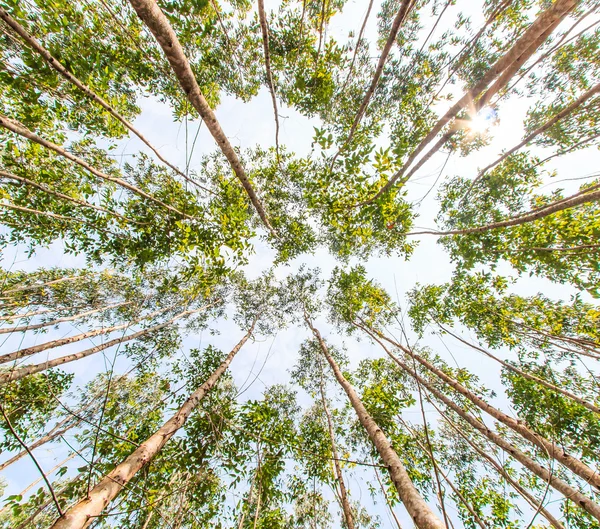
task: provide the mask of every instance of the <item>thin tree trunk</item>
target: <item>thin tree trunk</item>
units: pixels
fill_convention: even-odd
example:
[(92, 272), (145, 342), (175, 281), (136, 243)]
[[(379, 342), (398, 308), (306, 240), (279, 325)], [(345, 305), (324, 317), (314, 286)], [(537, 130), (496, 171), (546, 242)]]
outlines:
[(102, 328), (69, 337), (47, 342), (0, 356), (0, 364), (6, 363), (50, 349), (77, 342), (89, 338), (104, 334), (108, 334), (120, 330), (125, 329), (137, 324), (142, 321), (152, 318), (173, 308), (170, 306), (139, 318), (130, 322), (111, 327)]
[(347, 529), (354, 529), (355, 527), (352, 511), (348, 498), (347, 491), (339, 460), (332, 417), (328, 407), (325, 395), (324, 388), (322, 368), (321, 369), (320, 389), (321, 399), (327, 422), (329, 435), (332, 448), (333, 461), (334, 467), (334, 474), (340, 490), (340, 498), (343, 512), (347, 527)]
[(135, 475), (157, 455), (168, 441), (185, 423), (190, 415), (227, 369), (237, 353), (251, 336), (256, 322), (255, 320), (249, 330), (221, 364), (199, 388), (192, 394), (175, 414), (158, 430), (145, 441), (121, 463), (109, 473), (92, 489), (87, 497), (70, 508), (53, 524), (51, 529), (81, 529), (89, 526)]
[(449, 417), (432, 402), (433, 405), (444, 420), (484, 459), (492, 464), (495, 470), (535, 509), (539, 509), (539, 511), (555, 529), (565, 529), (564, 525), (542, 506), (539, 501), (510, 476), (505, 470), (493, 457), (482, 450), (466, 435), (460, 429)]
[(279, 132), (280, 128), (275, 90), (272, 74), (269, 47), (269, 32), (267, 19), (264, 7), (264, 0), (258, 0), (258, 10), (262, 36), (267, 82), (271, 97), (274, 114), (276, 129), (275, 139), (277, 159), (279, 163)]
[(583, 406), (593, 412), (600, 414), (600, 408), (570, 392), (550, 383), (545, 380), (524, 371), (501, 359), (484, 349), (468, 342), (450, 331), (440, 324), (437, 325), (445, 332), (449, 334), (464, 344), (467, 345), (491, 358), (509, 370), (521, 376), (526, 379), (537, 383), (551, 390), (561, 394)]
[(348, 73), (344, 83), (340, 90), (340, 94), (343, 94), (348, 83), (351, 78), (353, 71), (358, 51), (360, 47), (360, 43), (362, 39), (370, 14), (373, 4), (373, 0), (369, 0), (369, 4), (360, 30), (357, 39), (352, 59), (350, 64)]
[(90, 356), (115, 345), (130, 341), (170, 325), (179, 319), (187, 315), (195, 313), (205, 309), (206, 307), (197, 310), (185, 311), (179, 314), (167, 321), (155, 326), (141, 330), (133, 334), (114, 339), (100, 345), (85, 350), (80, 352), (50, 360), (37, 364), (30, 365), (17, 369), (2, 373), (0, 373), (0, 386), (36, 373)]
[(73, 197), (54, 190), (44, 185), (23, 177), (10, 173), (4, 171), (0, 171), (0, 177), (20, 182), (26, 185), (37, 188), (46, 193), (68, 201), (78, 205), (96, 210), (116, 217), (129, 223), (140, 225), (146, 225), (147, 223), (133, 220), (118, 213), (97, 205)]
[[(68, 416), (57, 424), (46, 434), (33, 443), (28, 447), (30, 451), (32, 451), (41, 446), (59, 437), (77, 425), (82, 421), (74, 421), (66, 426), (64, 425), (70, 422), (73, 417)], [(0, 465), (0, 471), (1, 471), (24, 457), (29, 453), (25, 450), (22, 450)]]
[(379, 473), (375, 465), (373, 465), (376, 478), (378, 482), (386, 503), (391, 514), (395, 522), (398, 529), (402, 529), (401, 525), (393, 509), (386, 490), (384, 485), (380, 478)]
[[(448, 484), (469, 512), (481, 529), (488, 529), (484, 523), (471, 505), (464, 497), (460, 491), (452, 482), (446, 474), (438, 467), (437, 470)], [(400, 417), (398, 417), (401, 422), (413, 435), (415, 441), (420, 448), (430, 455), (433, 462), (434, 458), (433, 452), (430, 445), (428, 448), (419, 441), (416, 435), (416, 431), (412, 428)]]
[(28, 129), (22, 124), (5, 116), (0, 113), (0, 126), (16, 134), (26, 138), (50, 150), (82, 167), (100, 179), (112, 182), (134, 193), (165, 208), (175, 214), (184, 218), (194, 219), (194, 217), (190, 216), (167, 204), (124, 180), (120, 178), (111, 176), (95, 168), (84, 160), (72, 154), (64, 148), (41, 137)]
[(558, 113), (545, 123), (533, 131), (514, 147), (510, 149), (493, 162), (480, 171), (477, 177), (472, 184), (473, 185), (488, 171), (506, 159), (512, 154), (531, 142), (535, 138), (546, 131), (562, 119), (567, 116), (596, 94), (600, 93), (600, 82), (583, 94), (577, 99)]
[(312, 324), (307, 315), (305, 315), (306, 322), (317, 340), (324, 355), (332, 369), (336, 378), (346, 393), (356, 413), (359, 420), (371, 439), (384, 463), (388, 466), (391, 479), (398, 491), (400, 498), (415, 524), (420, 529), (445, 529), (445, 524), (435, 515), (414, 486), (402, 462), (393, 448), (390, 442), (374, 420), (369, 414), (352, 385), (346, 380), (337, 364), (331, 355), (319, 332)]
[(72, 281), (86, 277), (86, 275), (80, 275), (76, 276), (72, 276), (64, 277), (48, 281), (44, 283), (31, 285), (26, 286), (2, 291), (2, 294), (16, 293), (25, 291), (38, 289), (47, 286), (62, 282), (68, 281)]
[(578, 459), (570, 455), (560, 446), (527, 427), (523, 420), (513, 418), (492, 406), (424, 358), (398, 343), (390, 339), (381, 333), (377, 332), (380, 337), (400, 349), (408, 356), (414, 359), (424, 367), (493, 418), (504, 424), (534, 445), (547, 453), (548, 457), (556, 460), (591, 485), (600, 488), (600, 474)]
[(276, 236), (263, 207), (255, 192), (235, 151), (222, 129), (213, 111), (208, 104), (202, 93), (183, 49), (169, 21), (154, 0), (129, 0), (139, 17), (150, 30), (163, 50), (187, 98), (199, 114), (230, 164), (262, 221), (270, 233)]
[(92, 223), (80, 218), (66, 216), (47, 211), (43, 211), (30, 208), (9, 203), (0, 203), (0, 207), (11, 209), (23, 212), (51, 218), (68, 222), (76, 222), (92, 228), (100, 232), (105, 233), (114, 237), (119, 237), (119, 235), (111, 230), (100, 228)]
[(403, 175), (416, 158), (424, 149), (450, 121), (456, 117), (460, 111), (474, 102), (494, 79), (511, 67), (515, 62), (520, 60), (526, 53), (530, 55), (534, 52), (530, 48), (549, 28), (553, 28), (560, 23), (577, 4), (577, 0), (555, 0), (551, 7), (544, 11), (539, 16), (507, 52), (493, 64), (480, 80), (461, 97), (432, 128), (426, 136), (415, 149), (403, 165), (373, 197), (361, 204), (364, 205), (372, 202), (389, 190)]
[(35, 311), (22, 314), (17, 314), (1, 316), (0, 319), (1, 320), (3, 321), (8, 320), (12, 321), (15, 320), (32, 317), (44, 314), (50, 312), (50, 309), (46, 309), (39, 311)]
[(595, 518), (600, 521), (600, 506), (586, 496), (525, 454), (498, 434), (489, 429), (483, 422), (465, 411), (453, 401), (440, 392), (431, 384), (410, 367), (398, 358), (379, 340), (375, 334), (366, 331), (374, 341), (380, 345), (392, 360), (430, 392), (434, 396), (489, 440), (515, 459), (534, 474), (549, 484), (566, 498), (572, 501)]
[(370, 85), (365, 94), (350, 130), (348, 137), (345, 142), (346, 146), (351, 141), (356, 130), (364, 114), (382, 75), (385, 64), (395, 42), (400, 28), (408, 15), (416, 0), (403, 0), (391, 26), (390, 33), (382, 51)]
[[(62, 461), (57, 464), (51, 469), (46, 473), (47, 476), (52, 475), (56, 470), (60, 468), (66, 463), (72, 459), (78, 454), (72, 453), (66, 458)], [(19, 493), (19, 496), (23, 497), (26, 493), (43, 480), (41, 476), (34, 481)], [(0, 509), (0, 514), (6, 511), (10, 508), (10, 505), (6, 505)]]
[(6, 334), (18, 332), (25, 332), (55, 325), (62, 323), (79, 319), (99, 312), (103, 312), (115, 308), (131, 304), (133, 302), (124, 302), (110, 305), (78, 314), (77, 315), (61, 318), (38, 324), (17, 327), (0, 329), (0, 334)]
[(407, 233), (411, 236), (426, 234), (431, 234), (439, 236), (454, 235), (462, 235), (482, 232), (494, 229), (516, 226), (536, 221), (558, 212), (592, 202), (600, 201), (600, 189), (588, 192), (584, 191), (550, 204), (539, 209), (530, 211), (515, 217), (482, 226), (455, 230), (441, 231), (427, 230)]
[(91, 99), (97, 103), (135, 135), (156, 155), (158, 159), (181, 176), (187, 181), (205, 190), (207, 190), (195, 182), (182, 172), (174, 165), (167, 161), (142, 133), (135, 128), (132, 124), (105, 100), (72, 74), (22, 26), (13, 18), (10, 15), (4, 8), (0, 7), (0, 17), (9, 26), (32, 48), (47, 62), (50, 67), (56, 71), (64, 78), (83, 92)]

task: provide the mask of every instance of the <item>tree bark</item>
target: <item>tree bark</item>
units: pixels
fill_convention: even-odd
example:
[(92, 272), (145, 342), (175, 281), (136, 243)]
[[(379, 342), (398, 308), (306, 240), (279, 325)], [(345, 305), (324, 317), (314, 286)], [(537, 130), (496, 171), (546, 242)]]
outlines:
[(127, 323), (121, 324), (116, 326), (103, 328), (90, 331), (69, 337), (47, 342), (0, 356), (0, 364), (6, 363), (50, 349), (77, 342), (85, 339), (104, 334), (108, 334), (120, 330), (128, 328), (144, 320), (152, 318), (171, 309), (173, 307), (169, 307), (159, 310)]
[(467, 436), (463, 433), (445, 413), (432, 403), (442, 417), (452, 428), (456, 430), (463, 439), (483, 458), (491, 464), (498, 473), (535, 509), (539, 509), (542, 514), (555, 529), (565, 529), (564, 525), (557, 519), (546, 509), (540, 505), (539, 501), (510, 476), (501, 465), (498, 464), (495, 459), (481, 449)]
[(411, 154), (403, 165), (374, 196), (363, 203), (367, 204), (372, 202), (389, 190), (404, 174), (417, 157), (424, 149), (450, 121), (456, 117), (460, 111), (474, 102), (488, 86), (495, 79), (517, 61), (521, 64), (524, 54), (532, 54), (530, 47), (549, 29), (557, 26), (577, 4), (577, 0), (555, 0), (551, 7), (541, 13), (538, 17), (524, 33), (506, 53), (492, 65), (483, 77), (459, 99), (433, 127)]
[(187, 98), (199, 114), (223, 153), (225, 155), (262, 221), (270, 233), (276, 236), (263, 207), (234, 149), (222, 129), (213, 111), (208, 104), (202, 93), (183, 49), (170, 23), (160, 8), (154, 0), (129, 0), (139, 17), (150, 30), (163, 50)]
[(551, 458), (556, 460), (591, 485), (600, 488), (600, 474), (578, 459), (568, 454), (563, 448), (529, 428), (522, 420), (513, 418), (492, 406), (424, 358), (398, 343), (390, 339), (381, 333), (377, 332), (380, 337), (400, 349), (408, 356), (414, 359), (424, 367), (493, 418), (504, 424), (543, 451)]
[(445, 332), (449, 334), (464, 344), (467, 345), (491, 358), (509, 370), (521, 376), (526, 379), (537, 383), (551, 390), (561, 394), (574, 401), (591, 411), (600, 414), (600, 408), (570, 392), (550, 383), (545, 380), (524, 371), (501, 359), (484, 349), (468, 342), (450, 331), (440, 324), (437, 325)]
[(155, 203), (177, 215), (183, 218), (194, 219), (194, 217), (190, 216), (167, 204), (124, 180), (120, 178), (111, 176), (95, 168), (82, 159), (72, 154), (64, 148), (41, 137), (28, 129), (22, 124), (5, 116), (0, 113), (0, 126), (18, 135), (26, 138), (50, 150), (82, 167), (98, 178), (114, 183), (146, 199)]
[(148, 464), (161, 450), (168, 441), (185, 423), (192, 412), (218, 381), (221, 375), (226, 371), (234, 357), (250, 337), (254, 329), (255, 321), (241, 340), (232, 350), (221, 364), (210, 376), (186, 401), (181, 407), (164, 425), (145, 441), (121, 463), (109, 473), (92, 489), (87, 497), (71, 507), (52, 525), (51, 529), (82, 529), (88, 527), (135, 475), (138, 471)]
[(462, 235), (482, 232), (494, 229), (516, 226), (542, 219), (555, 213), (587, 203), (600, 200), (600, 189), (588, 192), (584, 191), (560, 200), (538, 209), (530, 211), (521, 215), (504, 220), (478, 227), (455, 230), (442, 231), (426, 230), (408, 233), (407, 235), (415, 236), (413, 235), (431, 234), (440, 236), (453, 235)]
[(431, 384), (410, 367), (398, 358), (379, 340), (375, 334), (364, 329), (371, 338), (380, 345), (392, 360), (430, 392), (437, 399), (442, 402), (475, 429), (541, 479), (548, 483), (566, 498), (572, 501), (600, 522), (600, 506), (576, 489), (536, 462), (502, 437), (488, 428), (483, 422), (465, 411), (453, 401), (440, 392)]
[(107, 342), (80, 352), (50, 360), (44, 362), (39, 364), (30, 365), (17, 369), (5, 372), (0, 374), (0, 386), (36, 373), (90, 356), (111, 347), (140, 337), (170, 325), (177, 320), (185, 316), (205, 309), (203, 308), (191, 311), (186, 311), (177, 315), (168, 321), (152, 327), (141, 330), (133, 334), (114, 339)]
[(25, 332), (55, 325), (62, 323), (79, 319), (99, 312), (103, 312), (115, 308), (131, 304), (133, 302), (124, 302), (110, 305), (96, 309), (77, 314), (76, 315), (57, 319), (50, 321), (38, 324), (17, 327), (0, 329), (0, 334), (6, 334), (18, 332)]
[(264, 7), (264, 0), (258, 0), (258, 6), (259, 20), (261, 28), (267, 82), (271, 97), (276, 128), (275, 140), (277, 157), (279, 162), (279, 132), (280, 128), (275, 88), (273, 81), (270, 58), (269, 45), (269, 33), (267, 19)]
[(163, 157), (160, 153), (141, 132), (136, 129), (132, 124), (105, 100), (72, 74), (22, 26), (13, 18), (10, 15), (4, 8), (0, 7), (0, 18), (20, 36), (22, 40), (38, 53), (48, 64), (52, 68), (64, 78), (83, 92), (91, 99), (97, 103), (129, 130), (139, 138), (157, 157), (162, 162), (181, 176), (187, 181), (203, 189), (205, 189), (191, 179)]
[(322, 404), (326, 417), (328, 427), (328, 431), (332, 448), (333, 461), (334, 465), (334, 474), (340, 490), (340, 497), (345, 520), (346, 521), (347, 529), (355, 529), (355, 526), (351, 507), (348, 498), (347, 491), (342, 472), (336, 443), (332, 417), (328, 407), (325, 395), (322, 371), (321, 372), (320, 391)]
[(388, 467), (391, 479), (395, 486), (404, 505), (418, 529), (445, 529), (445, 524), (435, 515), (414, 486), (403, 464), (385, 435), (370, 415), (351, 384), (346, 380), (337, 364), (329, 352), (327, 347), (319, 332), (312, 324), (309, 318), (305, 316), (306, 323), (312, 331), (320, 346), (321, 350), (332, 369), (337, 380), (346, 393), (357, 415), (360, 422), (367, 432), (382, 459)]

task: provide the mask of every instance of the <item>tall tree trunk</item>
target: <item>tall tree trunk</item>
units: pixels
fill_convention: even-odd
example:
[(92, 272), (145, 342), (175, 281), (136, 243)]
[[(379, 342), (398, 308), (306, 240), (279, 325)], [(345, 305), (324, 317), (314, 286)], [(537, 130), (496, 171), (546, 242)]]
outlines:
[(205, 309), (206, 307), (200, 309), (182, 312), (169, 320), (153, 327), (147, 328), (130, 335), (114, 339), (102, 344), (77, 353), (61, 357), (38, 364), (30, 365), (17, 369), (5, 372), (0, 374), (0, 385), (20, 379), (26, 376), (81, 359), (90, 356), (115, 345), (130, 341), (170, 325), (179, 319), (188, 315)]
[(0, 356), (0, 364), (6, 363), (50, 349), (77, 342), (100, 335), (106, 334), (125, 329), (137, 324), (142, 321), (152, 318), (173, 308), (172, 305), (129, 322), (115, 326), (97, 329), (69, 337), (51, 341), (27, 348), (15, 351), (15, 352)]
[(263, 207), (233, 147), (221, 127), (213, 111), (208, 104), (201, 91), (191, 67), (182, 47), (170, 23), (158, 5), (154, 0), (129, 0), (139, 17), (150, 30), (163, 50), (187, 98), (199, 114), (213, 137), (230, 164), (262, 221), (269, 231), (276, 236)]
[(121, 303), (113, 304), (81, 313), (72, 316), (61, 318), (38, 324), (9, 328), (0, 329), (0, 334), (6, 334), (20, 332), (25, 332), (51, 326), (70, 321), (74, 321), (99, 312), (103, 312), (114, 308), (129, 305), (133, 302), (123, 302)]
[(442, 417), (479, 455), (491, 464), (498, 473), (504, 479), (535, 509), (539, 509), (539, 511), (555, 529), (565, 529), (564, 525), (549, 512), (548, 510), (541, 506), (539, 501), (510, 476), (506, 471), (493, 457), (482, 450), (441, 410), (432, 403)]
[(380, 337), (397, 347), (447, 384), (474, 404), (480, 409), (508, 427), (536, 446), (577, 475), (596, 488), (600, 488), (600, 474), (578, 459), (570, 455), (560, 446), (527, 427), (521, 419), (515, 419), (492, 406), (424, 358), (398, 343), (392, 340), (381, 333), (377, 332)]
[(554, 29), (577, 5), (577, 0), (557, 0), (540, 15), (506, 53), (494, 63), (478, 82), (463, 95), (430, 130), (429, 132), (411, 154), (403, 165), (373, 197), (366, 201), (363, 205), (374, 201), (390, 189), (405, 173), (408, 168), (425, 148), (460, 111), (474, 102), (490, 84), (496, 78), (508, 69), (517, 61), (520, 68), (522, 58), (526, 55), (530, 56), (535, 50), (530, 49), (550, 28)]
[[(32, 451), (65, 434), (66, 432), (80, 424), (81, 420), (72, 421), (72, 416), (67, 416), (67, 417), (54, 426), (49, 432), (27, 447)], [(22, 450), (0, 465), (0, 471), (1, 471), (24, 457), (29, 453), (25, 450)]]
[(305, 321), (318, 341), (321, 349), (337, 380), (346, 393), (352, 406), (357, 414), (360, 423), (364, 427), (382, 459), (388, 467), (391, 479), (394, 484), (405, 507), (418, 529), (445, 529), (445, 524), (435, 515), (414, 486), (402, 462), (396, 453), (391, 444), (381, 429), (370, 415), (351, 384), (346, 380), (337, 364), (329, 352), (327, 347), (319, 332), (312, 324), (309, 318), (305, 314)]
[(92, 489), (87, 497), (70, 508), (53, 524), (51, 529), (81, 529), (89, 526), (135, 475), (138, 471), (148, 464), (162, 449), (169, 440), (186, 422), (190, 415), (227, 369), (237, 353), (251, 336), (256, 320), (241, 340), (232, 350), (221, 364), (210, 376), (186, 401), (181, 407), (164, 425), (145, 441), (121, 463), (110, 472)]
[(576, 489), (558, 477), (552, 472), (538, 463), (507, 441), (503, 437), (489, 429), (483, 422), (464, 410), (438, 390), (409, 366), (403, 362), (391, 352), (375, 334), (365, 329), (372, 339), (379, 344), (393, 361), (404, 371), (416, 380), (434, 396), (485, 437), (515, 459), (534, 474), (546, 482), (565, 497), (572, 501), (595, 518), (600, 521), (600, 506)]
[(135, 135), (156, 155), (158, 159), (185, 179), (198, 187), (198, 184), (188, 177), (175, 166), (167, 161), (142, 133), (135, 128), (132, 124), (105, 100), (72, 74), (22, 26), (13, 18), (10, 15), (4, 8), (0, 7), (0, 18), (18, 34), (22, 39), (26, 43), (40, 55), (48, 64), (53, 69), (57, 72), (64, 78), (83, 92), (91, 99), (97, 103)]
[(0, 126), (16, 134), (26, 138), (50, 150), (82, 167), (100, 179), (112, 182), (148, 200), (157, 204), (182, 218), (194, 219), (194, 217), (188, 215), (169, 205), (135, 186), (120, 178), (111, 176), (95, 168), (81, 158), (74, 155), (64, 148), (41, 137), (28, 129), (24, 125), (1, 114), (0, 115)]
[[(86, 275), (79, 275), (75, 276), (69, 276), (47, 281), (43, 283), (38, 283), (21, 287), (14, 288), (7, 290), (3, 290), (1, 294), (17, 293), (30, 290), (34, 290), (62, 282), (68, 281), (72, 281), (86, 277)], [(0, 298), (1, 299), (5, 298)]]
[(340, 498), (346, 524), (348, 529), (355, 529), (355, 526), (351, 507), (348, 498), (347, 491), (342, 472), (336, 443), (332, 417), (328, 407), (324, 389), (323, 373), (321, 367), (321, 372), (320, 389), (321, 399), (327, 422), (329, 435), (332, 448), (333, 461), (334, 467), (334, 474), (340, 490)]
[(509, 227), (520, 225), (538, 220), (558, 212), (584, 204), (600, 200), (600, 190), (595, 187), (584, 190), (564, 199), (559, 200), (541, 208), (533, 210), (511, 218), (482, 226), (455, 230), (443, 231), (427, 230), (407, 233), (407, 235), (414, 235), (431, 234), (440, 236), (451, 235), (462, 235), (482, 232), (494, 229)]
[(600, 408), (597, 406), (566, 390), (548, 382), (543, 379), (524, 371), (494, 355), (488, 351), (467, 341), (450, 331), (440, 324), (438, 322), (438, 325), (442, 330), (461, 342), (462, 343), (484, 354), (499, 363), (504, 367), (509, 370), (528, 380), (530, 380), (551, 390), (561, 394), (574, 401), (591, 411), (600, 414)]

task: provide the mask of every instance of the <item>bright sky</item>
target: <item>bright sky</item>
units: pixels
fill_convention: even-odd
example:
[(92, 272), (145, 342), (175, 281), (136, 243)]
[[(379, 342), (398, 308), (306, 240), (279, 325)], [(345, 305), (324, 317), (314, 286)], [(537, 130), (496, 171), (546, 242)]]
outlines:
[[(513, 146), (523, 134), (522, 119), (533, 101), (513, 98), (499, 108), (500, 123), (493, 131), (492, 144), (465, 159), (453, 154), (440, 175), (447, 153), (436, 154), (409, 182), (409, 199), (417, 201), (429, 192), (419, 208), (418, 226), (433, 228), (438, 207), (435, 190), (429, 191), (435, 181), (456, 175), (475, 177), (478, 168), (485, 165), (505, 148)], [(305, 329), (292, 327), (281, 331), (275, 338), (246, 345), (234, 361), (231, 369), (237, 384), (246, 388), (242, 398), (259, 398), (266, 386), (284, 381), (294, 363), (299, 345), (309, 335)], [(450, 278), (453, 267), (435, 237), (424, 236), (410, 261), (399, 258), (373, 258), (364, 263), (369, 274), (384, 286), (406, 308), (405, 293), (417, 284), (442, 283)], [(234, 144), (242, 148), (273, 145), (275, 130), (270, 97), (265, 88), (248, 104), (225, 96), (216, 113), (223, 129)], [(142, 103), (143, 112), (135, 123), (168, 160), (185, 168), (185, 126), (173, 122), (170, 109), (156, 100), (149, 99)], [(467, 367), (478, 374), (484, 383), (498, 394), (495, 404), (507, 411), (507, 403), (500, 384), (498, 364), (449, 338), (444, 339), (452, 355), (438, 337), (427, 336), (423, 341), (450, 363)], [(302, 156), (310, 151), (315, 120), (306, 119), (293, 110), (281, 106), (281, 143)], [(3, 268), (33, 270), (40, 266), (84, 266), (84, 260), (63, 254), (60, 243), (48, 249), (41, 249), (29, 261), (20, 248), (15, 254), (9, 250), (3, 255)], [(552, 167), (558, 169), (558, 179), (586, 176), (598, 167), (598, 150), (588, 149), (558, 159)], [(219, 336), (212, 336), (207, 333), (188, 336), (184, 342), (184, 349), (212, 344), (227, 352), (244, 334), (230, 321), (218, 321)], [(357, 33), (366, 10), (366, 2), (348, 1), (342, 16), (334, 18), (328, 30), (328, 35), (344, 40), (351, 29)], [(352, 365), (367, 357), (381, 357), (381, 350), (365, 341), (342, 340), (332, 332), (324, 317), (316, 322), (326, 338), (337, 345), (344, 342)], [(64, 371), (76, 373), (75, 384), (83, 384), (105, 369), (106, 361), (112, 360), (115, 351), (110, 350), (64, 366)], [(303, 263), (321, 269), (325, 280), (338, 263), (323, 248), (311, 256), (303, 256), (276, 270), (278, 277), (284, 277)], [(373, 476), (357, 471), (349, 481), (352, 497), (363, 502), (371, 512), (381, 515), (382, 527), (390, 527), (383, 505), (369, 506), (367, 483)], [(546, 296), (568, 299), (571, 289), (528, 277), (518, 281), (518, 293), (528, 295), (542, 290)], [(36, 474), (30, 461), (24, 460), (4, 474), (8, 483), (7, 494), (16, 494), (28, 484)], [(275, 252), (259, 242), (246, 270), (249, 277), (256, 277), (271, 266)], [(214, 151), (215, 145), (205, 126), (201, 128), (190, 168), (197, 169), (203, 154)], [(79, 332), (75, 325), (28, 336), (21, 346), (33, 345), (35, 341), (46, 341)], [(38, 450), (37, 454), (44, 468), (50, 469), (65, 453), (53, 446), (49, 449)], [(122, 142), (123, 161), (129, 158), (127, 154), (145, 150), (136, 138)], [(480, 2), (459, 2), (460, 6), (449, 9), (448, 19), (452, 21), (459, 8), (480, 12)], [(2, 344), (2, 351), (7, 353), (19, 348), (21, 336), (9, 336)], [(367, 38), (376, 36), (376, 14), (379, 10), (376, 1), (367, 29)], [(51, 352), (50, 358), (81, 350), (82, 343)], [(189, 122), (188, 130), (190, 144), (196, 132), (199, 122)], [(411, 522), (402, 509), (397, 509), (401, 523), (410, 528)], [(131, 367), (126, 359), (118, 363), (118, 371), (125, 372)], [(561, 182), (558, 186), (572, 189), (581, 182)], [(337, 389), (330, 394), (341, 405), (344, 401)], [(311, 404), (306, 395), (299, 395), (302, 405)], [(418, 423), (417, 409), (407, 418)], [(31, 360), (37, 363), (47, 358), (41, 354)], [(449, 104), (444, 102), (438, 111), (443, 112)], [(103, 337), (97, 337), (92, 344), (101, 343)], [(544, 191), (549, 191), (555, 187), (552, 183)], [(506, 266), (499, 271), (511, 273)], [(267, 1), (267, 10), (274, 4)], [(462, 336), (470, 337), (466, 330)], [(437, 35), (445, 28), (439, 27)]]

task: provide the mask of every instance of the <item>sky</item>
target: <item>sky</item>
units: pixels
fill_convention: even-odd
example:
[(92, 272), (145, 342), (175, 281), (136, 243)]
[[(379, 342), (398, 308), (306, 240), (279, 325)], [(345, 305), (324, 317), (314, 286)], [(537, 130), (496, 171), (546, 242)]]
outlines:
[[(419, 208), (418, 226), (434, 228), (438, 207), (435, 183), (456, 175), (474, 178), (478, 168), (486, 165), (505, 148), (513, 146), (523, 135), (522, 119), (533, 101), (514, 96), (500, 107), (498, 124), (491, 132), (493, 139), (488, 146), (466, 158), (453, 154), (446, 163), (446, 152), (435, 156), (408, 182), (409, 200), (417, 201), (427, 194)], [(304, 328), (292, 327), (281, 330), (274, 338), (260, 339), (244, 347), (230, 368), (238, 387), (245, 389), (242, 398), (255, 399), (261, 396), (267, 386), (284, 381), (294, 363), (299, 344), (309, 336)], [(401, 306), (406, 308), (406, 293), (417, 284), (441, 283), (450, 279), (453, 267), (447, 255), (432, 236), (423, 236), (410, 261), (397, 257), (374, 257), (363, 263), (369, 275), (383, 285)], [(274, 145), (275, 127), (269, 93), (264, 89), (248, 104), (225, 95), (215, 113), (230, 141), (242, 149), (260, 145), (264, 147)], [(173, 122), (170, 109), (159, 101), (149, 98), (141, 103), (142, 112), (135, 122), (135, 127), (144, 133), (168, 160), (184, 168), (186, 163), (185, 126)], [(474, 370), (485, 385), (497, 393), (494, 404), (513, 415), (500, 383), (498, 364), (448, 337), (443, 344), (438, 336), (426, 335), (419, 343), (430, 347), (449, 363)], [(2, 257), (2, 267), (32, 271), (41, 266), (80, 266), (85, 264), (83, 260), (63, 253), (62, 246), (58, 243), (47, 249), (40, 249), (30, 260), (24, 255), (23, 248), (7, 249)], [(314, 125), (318, 125), (318, 120), (305, 118), (295, 111), (280, 104), (280, 144), (291, 146), (299, 156), (310, 153)], [(557, 170), (558, 177), (548, 180), (543, 190), (549, 192), (558, 186), (572, 191), (580, 182), (552, 183), (558, 179), (586, 176), (598, 168), (598, 150), (591, 148), (553, 160), (550, 167)], [(216, 324), (220, 334), (213, 336), (207, 332), (186, 336), (183, 345), (184, 349), (212, 344), (228, 352), (244, 333), (230, 319)], [(326, 339), (337, 345), (344, 344), (351, 364), (356, 367), (361, 359), (382, 356), (382, 351), (368, 342), (343, 339), (336, 335), (324, 316), (315, 321)], [(351, 30), (357, 33), (366, 10), (366, 2), (349, 1), (341, 15), (334, 18), (328, 28), (328, 35), (344, 41)], [(302, 265), (321, 268), (324, 280), (339, 263), (323, 248), (310, 255), (302, 256), (274, 271), (281, 279)], [(75, 374), (75, 384), (83, 384), (105, 369), (115, 350), (108, 351), (65, 366), (64, 370)], [(538, 278), (523, 277), (513, 289), (519, 294), (530, 295), (540, 292), (557, 299), (568, 299), (573, 290)], [(368, 501), (367, 481), (373, 478), (361, 471), (353, 471), (349, 479), (352, 496), (363, 501), (371, 511), (380, 514), (383, 527), (390, 527), (385, 509)], [(25, 487), (36, 473), (32, 463), (24, 459), (4, 473), (8, 486), (5, 494), (16, 493)], [(250, 278), (257, 277), (271, 267), (275, 252), (258, 240), (255, 251), (244, 270)], [(215, 151), (215, 144), (205, 126), (201, 126), (190, 166), (192, 170), (199, 167), (202, 155)], [(24, 338), (23, 346), (33, 345), (37, 339), (46, 341), (81, 331), (74, 325)], [(43, 467), (48, 470), (65, 454), (54, 445), (36, 452)], [(135, 137), (122, 141), (118, 153), (125, 162), (129, 153), (148, 150)], [(458, 3), (462, 6), (450, 7), (447, 18), (454, 21), (456, 12), (472, 8), (475, 21), (480, 10), (480, 2)], [(375, 3), (365, 34), (372, 40), (375, 35), (379, 1)], [(7, 353), (18, 348), (22, 337), (9, 335), (1, 344), (2, 351)], [(50, 358), (84, 349), (81, 342), (50, 352)], [(396, 512), (405, 528), (412, 524), (400, 507)], [(199, 125), (197, 121), (188, 123), (188, 138), (193, 138)], [(329, 396), (341, 406), (344, 401), (340, 392), (332, 389)], [(117, 371), (125, 372), (130, 366), (126, 359), (119, 359)], [(311, 405), (308, 396), (301, 393), (298, 398), (303, 405)], [(465, 329), (460, 329), (463, 336), (475, 343), (474, 337)], [(425, 408), (431, 421), (437, 419), (427, 403)], [(90, 339), (90, 346), (101, 343), (104, 337)], [(419, 337), (409, 332), (409, 338), (414, 344)], [(507, 266), (501, 266), (499, 272), (512, 273)], [(418, 421), (417, 408), (408, 411)], [(510, 351), (501, 351), (505, 358), (511, 358)], [(46, 358), (39, 355), (32, 359), (36, 362)], [(444, 111), (448, 103), (442, 103), (439, 113)], [(266, 1), (267, 11), (275, 4)], [(442, 24), (436, 34), (444, 30)]]

